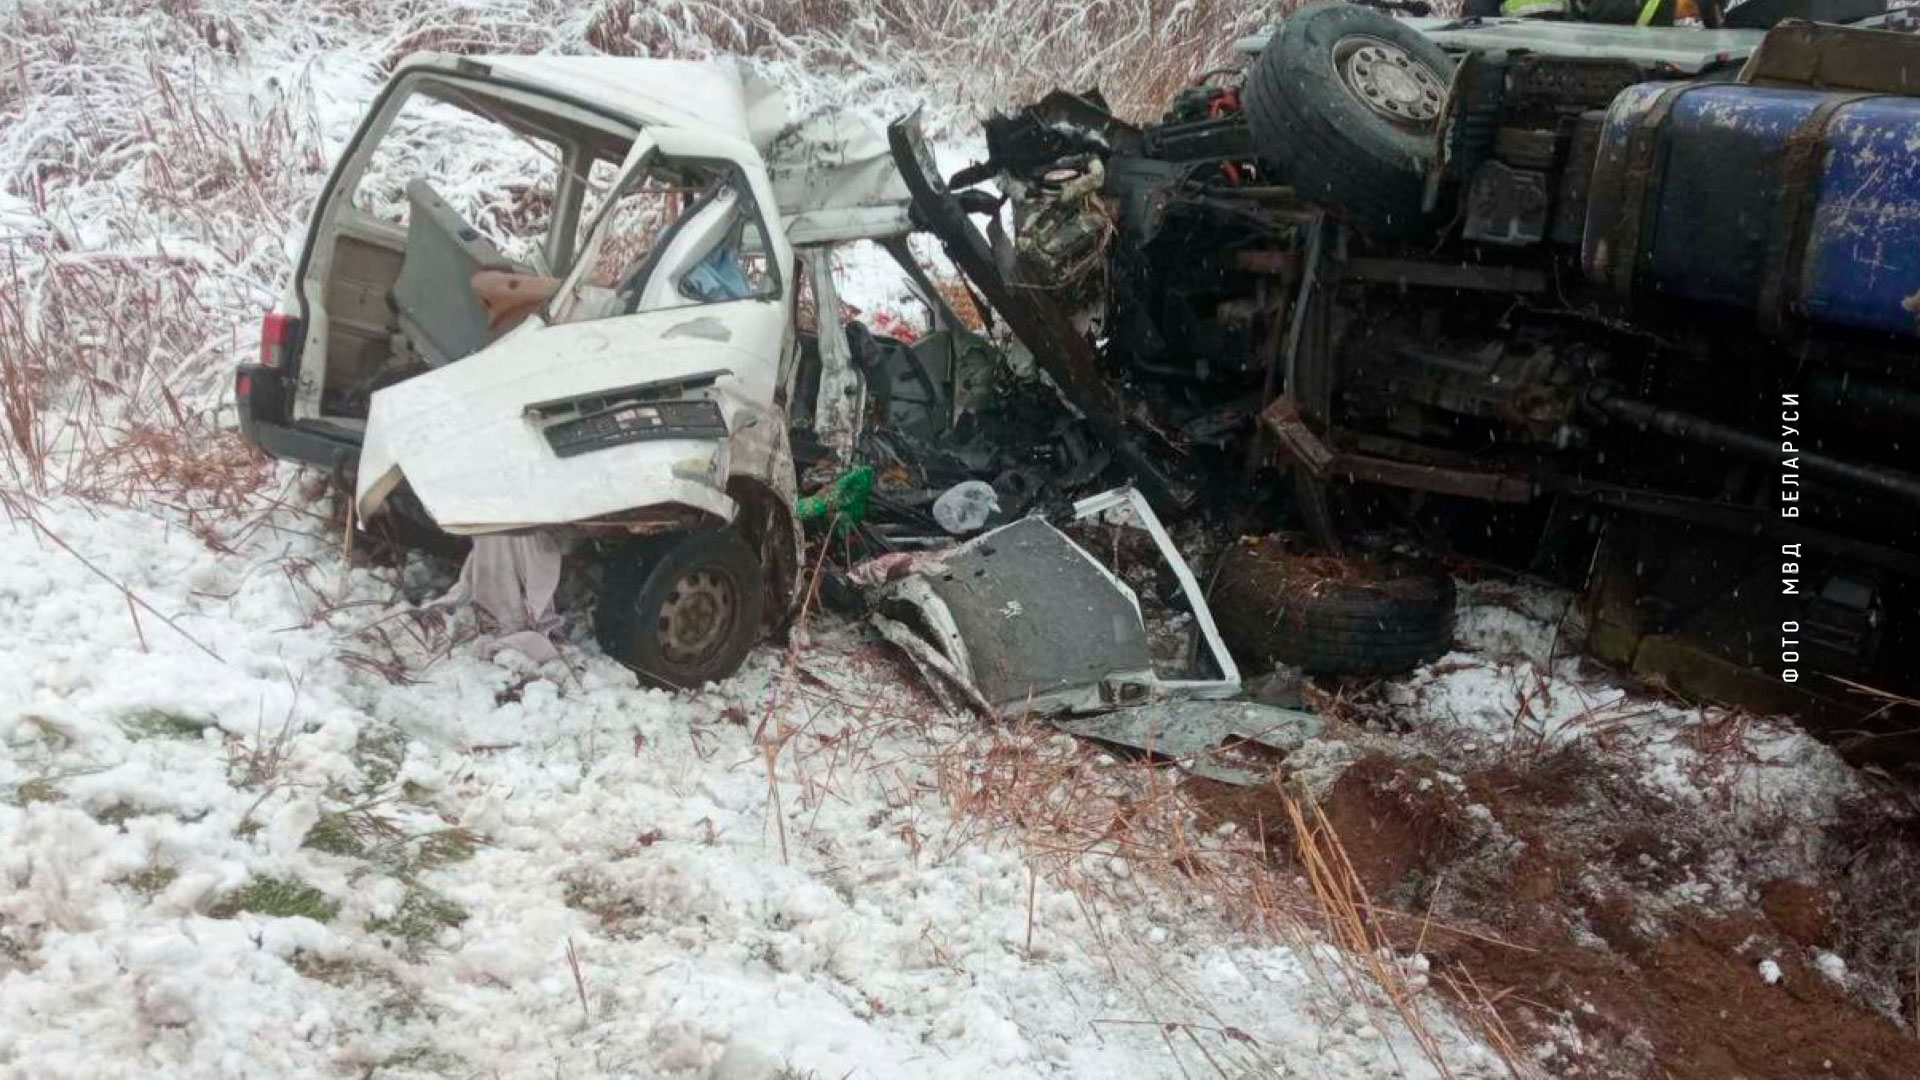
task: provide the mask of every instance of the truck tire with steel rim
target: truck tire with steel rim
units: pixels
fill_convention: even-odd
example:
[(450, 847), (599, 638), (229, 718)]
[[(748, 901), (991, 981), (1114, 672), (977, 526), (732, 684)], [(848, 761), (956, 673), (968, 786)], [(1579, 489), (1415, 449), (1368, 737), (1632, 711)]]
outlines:
[(1301, 196), (1334, 210), (1358, 226), (1383, 236), (1410, 237), (1431, 233), (1438, 223), (1421, 209), (1427, 169), (1434, 152), (1434, 133), (1443, 111), (1453, 65), (1437, 45), (1387, 14), (1350, 4), (1334, 3), (1308, 8), (1286, 19), (1248, 73), (1242, 96), (1256, 149), (1279, 166)]
[(595, 633), (603, 649), (652, 685), (670, 688), (692, 688), (733, 675), (760, 636), (765, 591), (759, 559), (747, 541), (734, 529), (711, 532), (679, 533), (618, 546), (604, 561), (602, 583), (595, 610)]

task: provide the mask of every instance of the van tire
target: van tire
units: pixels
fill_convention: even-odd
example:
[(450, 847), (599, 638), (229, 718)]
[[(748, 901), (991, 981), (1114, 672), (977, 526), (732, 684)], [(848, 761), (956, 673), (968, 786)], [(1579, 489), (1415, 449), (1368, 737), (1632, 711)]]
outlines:
[(603, 558), (601, 586), (595, 607), (594, 630), (603, 651), (634, 671), (648, 685), (672, 689), (691, 689), (734, 675), (760, 637), (766, 593), (760, 563), (754, 549), (736, 529), (728, 530), (674, 533), (618, 545)]
[[(1254, 146), (1260, 155), (1274, 163), (1302, 197), (1338, 212), (1345, 219), (1378, 236), (1398, 238), (1430, 236), (1437, 231), (1440, 216), (1422, 212), (1427, 172), (1435, 152), (1437, 128), (1454, 66), (1438, 45), (1387, 14), (1348, 3), (1330, 3), (1304, 9), (1286, 18), (1246, 75), (1242, 96)], [(1401, 57), (1439, 85), (1439, 100), (1416, 102), (1420, 115), (1433, 110), (1431, 121), (1409, 117), (1397, 123), (1362, 101), (1359, 90), (1350, 90), (1338, 66), (1344, 51), (1370, 44)], [(1432, 89), (1425, 81), (1396, 78), (1394, 86)]]
[(1280, 537), (1243, 538), (1224, 552), (1210, 602), (1221, 633), (1236, 658), (1258, 664), (1285, 664), (1319, 676), (1376, 676), (1398, 674), (1444, 655), (1451, 647), (1456, 609), (1456, 589), (1449, 574), (1433, 563), (1390, 556), (1306, 556), (1288, 552)]

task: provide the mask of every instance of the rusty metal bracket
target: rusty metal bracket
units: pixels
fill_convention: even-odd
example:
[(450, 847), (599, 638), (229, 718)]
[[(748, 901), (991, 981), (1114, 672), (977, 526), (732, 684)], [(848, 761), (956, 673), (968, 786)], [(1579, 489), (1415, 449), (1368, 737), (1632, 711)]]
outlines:
[(1662, 126), (1681, 96), (1709, 83), (1683, 83), (1663, 90), (1653, 105), (1641, 116), (1628, 136), (1621, 199), (1622, 214), (1617, 236), (1615, 262), (1612, 268), (1612, 286), (1623, 299), (1631, 296), (1638, 262), (1650, 224), (1646, 219), (1646, 204), (1653, 180), (1664, 162)]
[(1415, 464), (1386, 458), (1342, 452), (1330, 446), (1310, 429), (1289, 397), (1279, 397), (1261, 415), (1261, 424), (1277, 438), (1283, 453), (1317, 481), (1344, 480), (1501, 502), (1519, 503), (1531, 501), (1535, 494), (1534, 484), (1527, 479), (1506, 474)]
[(1325, 478), (1331, 471), (1336, 455), (1307, 426), (1300, 416), (1297, 408), (1289, 397), (1282, 396), (1273, 400), (1261, 414), (1261, 424), (1276, 437), (1288, 456), (1316, 478)]
[(1779, 212), (1773, 224), (1767, 243), (1767, 269), (1761, 285), (1758, 310), (1763, 329), (1776, 333), (1784, 329), (1790, 307), (1799, 300), (1802, 287), (1800, 272), (1811, 230), (1815, 190), (1825, 156), (1827, 127), (1839, 108), (1879, 94), (1859, 93), (1830, 95), (1817, 104), (1788, 137), (1781, 155)]

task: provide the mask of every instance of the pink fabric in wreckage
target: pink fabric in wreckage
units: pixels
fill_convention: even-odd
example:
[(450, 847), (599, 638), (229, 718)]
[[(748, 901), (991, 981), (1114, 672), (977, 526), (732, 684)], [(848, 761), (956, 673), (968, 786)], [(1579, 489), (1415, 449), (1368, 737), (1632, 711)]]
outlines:
[(560, 548), (550, 534), (538, 532), (528, 534), (477, 537), (448, 601), (470, 600), (478, 606), (492, 635), (481, 643), (482, 656), (490, 658), (503, 649), (512, 649), (539, 663), (559, 658), (551, 635), (562, 625), (552, 602), (560, 577), (562, 561)]

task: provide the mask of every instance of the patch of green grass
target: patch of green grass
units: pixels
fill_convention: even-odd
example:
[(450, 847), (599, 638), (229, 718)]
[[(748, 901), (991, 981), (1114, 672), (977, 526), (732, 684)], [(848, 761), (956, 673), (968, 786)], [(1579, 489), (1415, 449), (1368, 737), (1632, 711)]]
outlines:
[(463, 827), (455, 826), (425, 834), (419, 838), (418, 860), (421, 866), (433, 867), (455, 862), (463, 862), (473, 858), (481, 841), (476, 833)]
[(390, 939), (389, 944), (399, 943), (406, 953), (416, 953), (434, 942), (443, 930), (461, 925), (470, 915), (460, 904), (436, 892), (414, 883), (407, 883), (401, 904), (391, 917), (368, 919), (364, 929)]
[(41, 777), (21, 782), (15, 789), (12, 802), (19, 807), (25, 807), (37, 803), (52, 803), (64, 801), (67, 794), (50, 778)]
[(386, 800), (375, 800), (325, 813), (308, 832), (302, 846), (337, 856), (362, 859), (397, 877), (406, 878), (418, 870), (471, 859), (482, 841), (478, 834), (464, 827), (452, 826), (410, 835), (398, 819), (381, 809)]
[(199, 738), (203, 731), (215, 725), (209, 720), (157, 709), (141, 709), (122, 718), (121, 725), (129, 735), (139, 737)]
[(178, 878), (178, 870), (172, 867), (150, 867), (124, 879), (126, 885), (145, 896), (150, 898), (163, 891)]
[(340, 904), (312, 886), (294, 879), (259, 876), (214, 907), (210, 914), (217, 918), (231, 918), (242, 912), (278, 917), (307, 917), (323, 923), (332, 920), (340, 911)]
[(356, 742), (352, 757), (361, 770), (365, 781), (364, 790), (370, 792), (392, 783), (404, 761), (408, 741), (402, 733), (392, 728), (383, 728), (378, 730), (361, 732)]
[(437, 1076), (460, 1075), (468, 1071), (468, 1064), (462, 1059), (440, 1050), (423, 1045), (416, 1045), (405, 1049), (382, 1060), (375, 1066), (375, 1070), (403, 1069)]
[(355, 827), (350, 815), (344, 811), (324, 814), (307, 833), (302, 846), (337, 856), (358, 858), (364, 856), (368, 847)]

